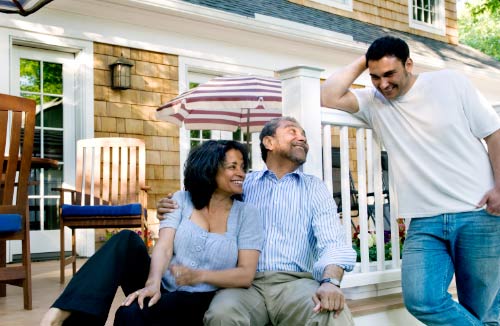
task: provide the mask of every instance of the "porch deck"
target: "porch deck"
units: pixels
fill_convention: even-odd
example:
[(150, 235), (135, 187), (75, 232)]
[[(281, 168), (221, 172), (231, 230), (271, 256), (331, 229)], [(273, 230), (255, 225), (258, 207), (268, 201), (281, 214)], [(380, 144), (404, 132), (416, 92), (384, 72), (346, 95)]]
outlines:
[[(33, 301), (33, 309), (30, 311), (23, 309), (22, 298), (22, 287), (7, 286), (7, 297), (0, 297), (0, 319), (2, 325), (17, 326), (39, 325), (41, 319), (47, 310), (64, 288), (59, 282), (59, 260), (51, 260), (53, 261), (36, 262), (32, 263)], [(114, 301), (106, 325), (112, 325), (114, 314), (116, 310), (124, 299), (123, 293), (118, 291)], [(77, 259), (77, 268), (82, 266), (86, 259)], [(70, 278), (72, 277), (66, 277), (66, 285)], [(67, 275), (71, 274), (68, 269)]]
[[(52, 261), (38, 262), (32, 263), (33, 286), (33, 310), (29, 311), (23, 309), (22, 300), (22, 288), (11, 286), (7, 286), (7, 297), (0, 298), (0, 318), (2, 325), (17, 326), (39, 325), (40, 320), (53, 302), (64, 288), (64, 285), (59, 284), (59, 261), (53, 259)], [(350, 308), (357, 324), (361, 325), (368, 324), (364, 322), (364, 317), (390, 310), (396, 310), (403, 307), (401, 294), (392, 294), (378, 297), (356, 300), (348, 300), (347, 304)], [(123, 293), (119, 289), (113, 303), (106, 325), (112, 325), (115, 311), (124, 299)], [(87, 260), (85, 259), (78, 259), (77, 264), (78, 269)], [(456, 297), (456, 289), (453, 281), (450, 291)]]
[[(38, 262), (32, 263), (33, 284), (33, 310), (29, 311), (23, 309), (22, 300), (22, 289), (17, 287), (11, 286), (7, 286), (7, 297), (0, 298), (0, 318), (2, 325), (17, 326), (38, 325), (41, 319), (50, 306), (64, 288), (59, 282), (59, 263), (56, 259), (51, 261)], [(349, 300), (348, 304), (355, 318), (393, 309), (402, 308), (402, 300), (400, 294), (392, 294), (380, 297), (357, 300)], [(106, 325), (112, 325), (115, 311), (123, 300), (124, 296), (122, 292), (118, 291), (112, 306)], [(83, 259), (78, 259), (78, 268), (87, 260)]]

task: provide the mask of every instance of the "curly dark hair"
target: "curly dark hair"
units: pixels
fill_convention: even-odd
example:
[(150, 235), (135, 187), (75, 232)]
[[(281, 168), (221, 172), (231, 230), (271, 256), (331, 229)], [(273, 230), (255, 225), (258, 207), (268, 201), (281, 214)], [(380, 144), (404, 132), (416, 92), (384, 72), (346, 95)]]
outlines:
[(366, 58), (366, 67), (368, 67), (368, 61), (372, 60), (376, 61), (386, 56), (394, 56), (399, 59), (404, 66), (409, 56), (410, 52), (407, 43), (402, 39), (390, 36), (385, 36), (377, 39), (372, 43), (365, 54)]
[[(196, 209), (201, 209), (207, 206), (213, 193), (217, 189), (216, 176), (219, 169), (224, 164), (226, 154), (229, 150), (234, 149), (240, 151), (243, 157), (243, 161), (245, 172), (248, 168), (248, 153), (246, 146), (236, 141), (226, 140), (211, 140), (203, 143), (199, 146), (192, 148), (185, 163), (184, 174), (184, 189), (190, 193), (193, 204)], [(234, 195), (233, 199), (242, 201), (242, 195)]]

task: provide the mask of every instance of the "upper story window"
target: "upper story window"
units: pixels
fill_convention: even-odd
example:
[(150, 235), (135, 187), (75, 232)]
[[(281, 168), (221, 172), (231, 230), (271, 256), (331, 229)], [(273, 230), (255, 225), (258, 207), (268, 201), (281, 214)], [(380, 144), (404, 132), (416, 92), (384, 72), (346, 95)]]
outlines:
[(409, 17), (410, 27), (441, 35), (445, 35), (445, 0), (409, 0)]
[(349, 11), (353, 11), (353, 7), (352, 0), (312, 0), (312, 1), (341, 9)]

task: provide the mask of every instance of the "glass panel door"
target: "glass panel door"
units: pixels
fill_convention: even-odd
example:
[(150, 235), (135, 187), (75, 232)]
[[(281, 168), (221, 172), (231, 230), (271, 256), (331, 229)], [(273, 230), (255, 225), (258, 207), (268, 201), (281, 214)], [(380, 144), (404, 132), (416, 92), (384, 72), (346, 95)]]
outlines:
[[(62, 187), (64, 180), (65, 161), (68, 155), (74, 155), (74, 143), (72, 148), (64, 148), (65, 138), (74, 139), (75, 124), (73, 111), (74, 95), (74, 74), (73, 70), (74, 54), (15, 46), (13, 50), (13, 63), (12, 84), (13, 94), (36, 100), (36, 115), (35, 138), (33, 156), (43, 158), (57, 160), (58, 167), (37, 167), (31, 169), (31, 180), (33, 184), (29, 189), (29, 211), (31, 242), (31, 254), (44, 253), (59, 253), (59, 225), (58, 214), (59, 192), (53, 188)], [(12, 255), (19, 253), (15, 244), (12, 244)], [(65, 247), (71, 247), (69, 241)]]

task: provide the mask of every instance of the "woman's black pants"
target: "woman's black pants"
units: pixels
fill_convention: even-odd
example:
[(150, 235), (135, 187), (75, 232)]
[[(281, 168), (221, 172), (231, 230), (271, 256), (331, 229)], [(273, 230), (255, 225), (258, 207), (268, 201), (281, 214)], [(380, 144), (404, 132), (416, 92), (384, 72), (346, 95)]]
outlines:
[[(117, 290), (120, 286), (126, 296), (135, 291), (144, 287), (149, 272), (150, 262), (150, 257), (142, 239), (134, 231), (124, 230), (110, 238), (79, 270), (71, 280), (63, 292), (52, 306), (63, 310), (72, 311), (70, 316), (63, 325), (104, 325)], [(142, 311), (136, 301), (128, 307), (120, 307), (115, 317), (115, 325), (195, 325), (200, 324), (215, 292), (201, 292), (193, 293), (180, 291), (174, 292), (164, 291), (160, 300), (150, 308), (147, 308), (147, 301)]]

